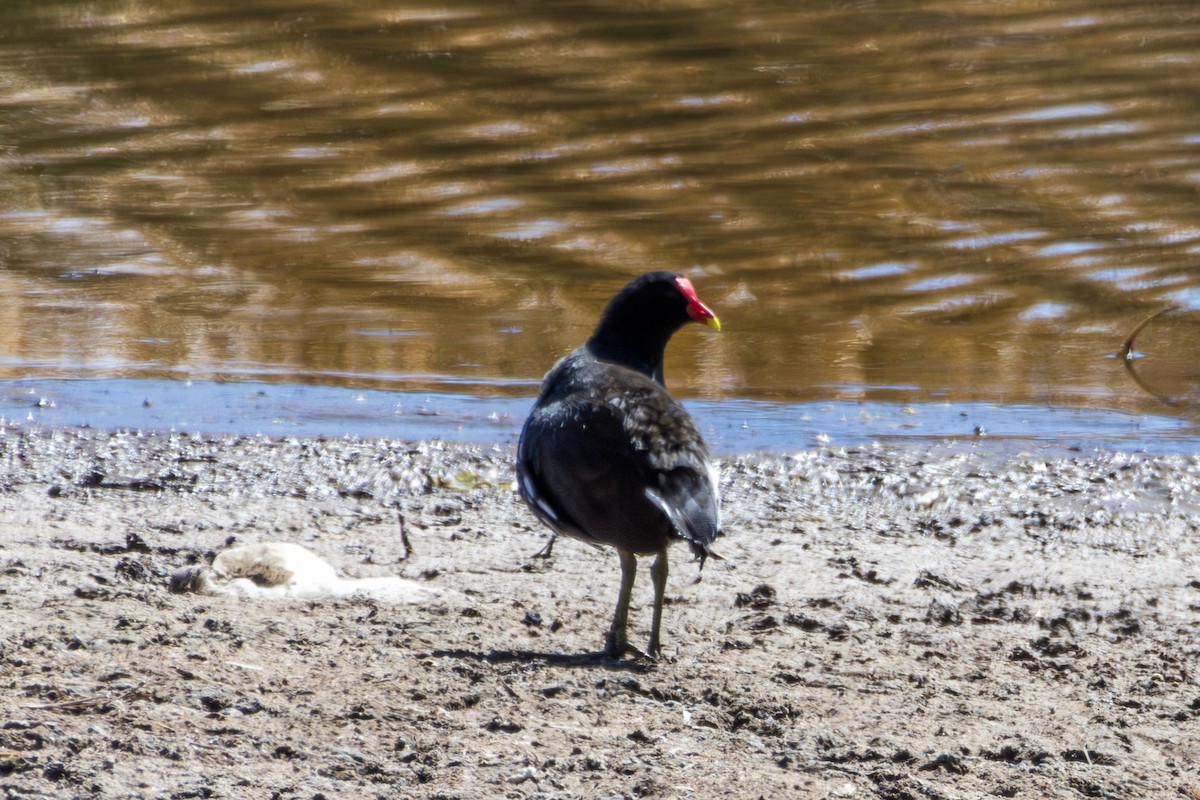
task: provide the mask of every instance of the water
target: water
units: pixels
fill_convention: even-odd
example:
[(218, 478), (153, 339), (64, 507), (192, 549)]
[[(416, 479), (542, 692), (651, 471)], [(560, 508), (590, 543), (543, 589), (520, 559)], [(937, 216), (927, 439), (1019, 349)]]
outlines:
[[(311, 385), (244, 382), (227, 383), (136, 379), (72, 380), (43, 379), (0, 382), (0, 435), (7, 424), (38, 427), (89, 426), (105, 429), (146, 429), (217, 435), (321, 436), (415, 440), (438, 439), (492, 445), (514, 445), (532, 399), (436, 392), (403, 392)], [(1192, 453), (1200, 447), (1200, 430), (1183, 420), (1163, 415), (1135, 415), (1111, 411), (977, 403), (929, 403), (917, 405), (841, 401), (778, 403), (742, 399), (696, 400), (687, 401), (711, 448), (722, 456), (757, 451), (785, 453), (813, 447), (847, 447), (886, 443), (942, 444), (958, 448), (985, 445), (992, 451), (1061, 455), (1103, 449), (1133, 450), (1157, 454)]]
[[(666, 376), (674, 391), (703, 403), (734, 399), (750, 408), (1003, 406), (1175, 417), (1188, 427), (1200, 398), (1200, 201), (1200, 5), (1187, 2), (712, 3), (397, 3), (59, 2), (12, 0), (0, 12), (0, 379), (68, 378), (263, 382), (496, 400), (527, 398), (551, 362), (586, 338), (605, 299), (631, 276), (651, 267), (687, 272), (726, 327), (718, 336), (687, 328), (671, 345)], [(1170, 304), (1181, 310), (1154, 318), (1136, 341), (1136, 382), (1115, 353), (1140, 320)]]

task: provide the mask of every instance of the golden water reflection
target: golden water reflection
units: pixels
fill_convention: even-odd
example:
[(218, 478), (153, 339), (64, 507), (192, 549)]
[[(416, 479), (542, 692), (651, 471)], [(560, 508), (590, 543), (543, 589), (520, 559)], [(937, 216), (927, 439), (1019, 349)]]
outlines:
[(0, 374), (228, 377), (527, 395), (552, 360), (585, 339), (604, 300), (630, 276), (655, 267), (687, 272), (727, 327), (719, 337), (686, 330), (671, 350), (667, 380), (684, 394), (708, 397), (958, 399), (1157, 409), (1113, 357), (1125, 335), (1144, 316), (1170, 303), (1184, 307), (1145, 336), (1147, 370), (1176, 397), (1199, 399), (1193, 313), (1200, 308), (1200, 7), (1191, 2), (936, 2), (895, 8), (783, 2), (567, 3), (520, 5), (443, 1), (421, 7), (369, 1), (323, 6), (284, 0), (264, 4), (103, 2), (13, 2), (0, 12), (0, 255)]

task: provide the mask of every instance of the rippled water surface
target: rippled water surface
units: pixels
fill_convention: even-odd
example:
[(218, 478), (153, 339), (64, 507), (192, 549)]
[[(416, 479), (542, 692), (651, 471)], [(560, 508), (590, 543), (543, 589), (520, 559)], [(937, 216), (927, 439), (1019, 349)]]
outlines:
[[(605, 299), (631, 276), (654, 267), (687, 272), (726, 326), (719, 336), (688, 328), (669, 352), (668, 384), (695, 399), (997, 402), (1192, 414), (1200, 395), (1200, 3), (1173, 2), (722, 3), (261, 2), (63, 2), (8, 0), (0, 19), (0, 377), (220, 378), (528, 397), (551, 361), (586, 338)], [(1138, 336), (1130, 375), (1117, 353), (1134, 325), (1168, 305)]]

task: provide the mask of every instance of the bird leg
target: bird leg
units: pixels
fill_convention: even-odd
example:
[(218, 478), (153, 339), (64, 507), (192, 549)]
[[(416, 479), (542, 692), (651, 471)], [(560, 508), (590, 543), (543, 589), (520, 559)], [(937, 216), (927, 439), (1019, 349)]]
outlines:
[(549, 559), (552, 555), (552, 550), (557, 538), (557, 533), (552, 533), (548, 542), (545, 546), (532, 556), (532, 558), (541, 559)]
[(620, 590), (615, 614), (606, 639), (605, 653), (609, 656), (618, 658), (631, 649), (627, 641), (626, 629), (631, 595), (637, 568), (636, 556), (629, 551), (618, 549), (622, 573)]
[(652, 659), (661, 657), (660, 631), (665, 592), (669, 571), (667, 553), (665, 545), (659, 552), (651, 569), (651, 573), (654, 589), (654, 603), (651, 632), (648, 648), (648, 654)]

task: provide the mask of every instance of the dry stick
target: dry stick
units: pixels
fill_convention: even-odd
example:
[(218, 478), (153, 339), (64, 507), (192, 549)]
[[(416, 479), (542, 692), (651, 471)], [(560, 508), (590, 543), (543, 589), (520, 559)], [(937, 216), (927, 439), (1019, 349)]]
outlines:
[(115, 701), (124, 701), (132, 698), (141, 690), (141, 684), (114, 697), (99, 697), (83, 698), (47, 704), (30, 704), (23, 707), (38, 710), (67, 710), (82, 709)]
[(404, 547), (404, 555), (398, 560), (406, 562), (413, 553), (405, 528), (403, 513), (397, 510), (397, 518), (399, 531), (401, 542)]
[(1175, 406), (1185, 405), (1181, 401), (1161, 393), (1144, 381), (1134, 368), (1133, 349), (1136, 338), (1145, 327), (1152, 321), (1162, 315), (1179, 309), (1178, 305), (1170, 305), (1154, 312), (1140, 322), (1126, 338), (1121, 345), (1118, 355), (1122, 360), (1127, 371), (1138, 387), (1166, 405)]

